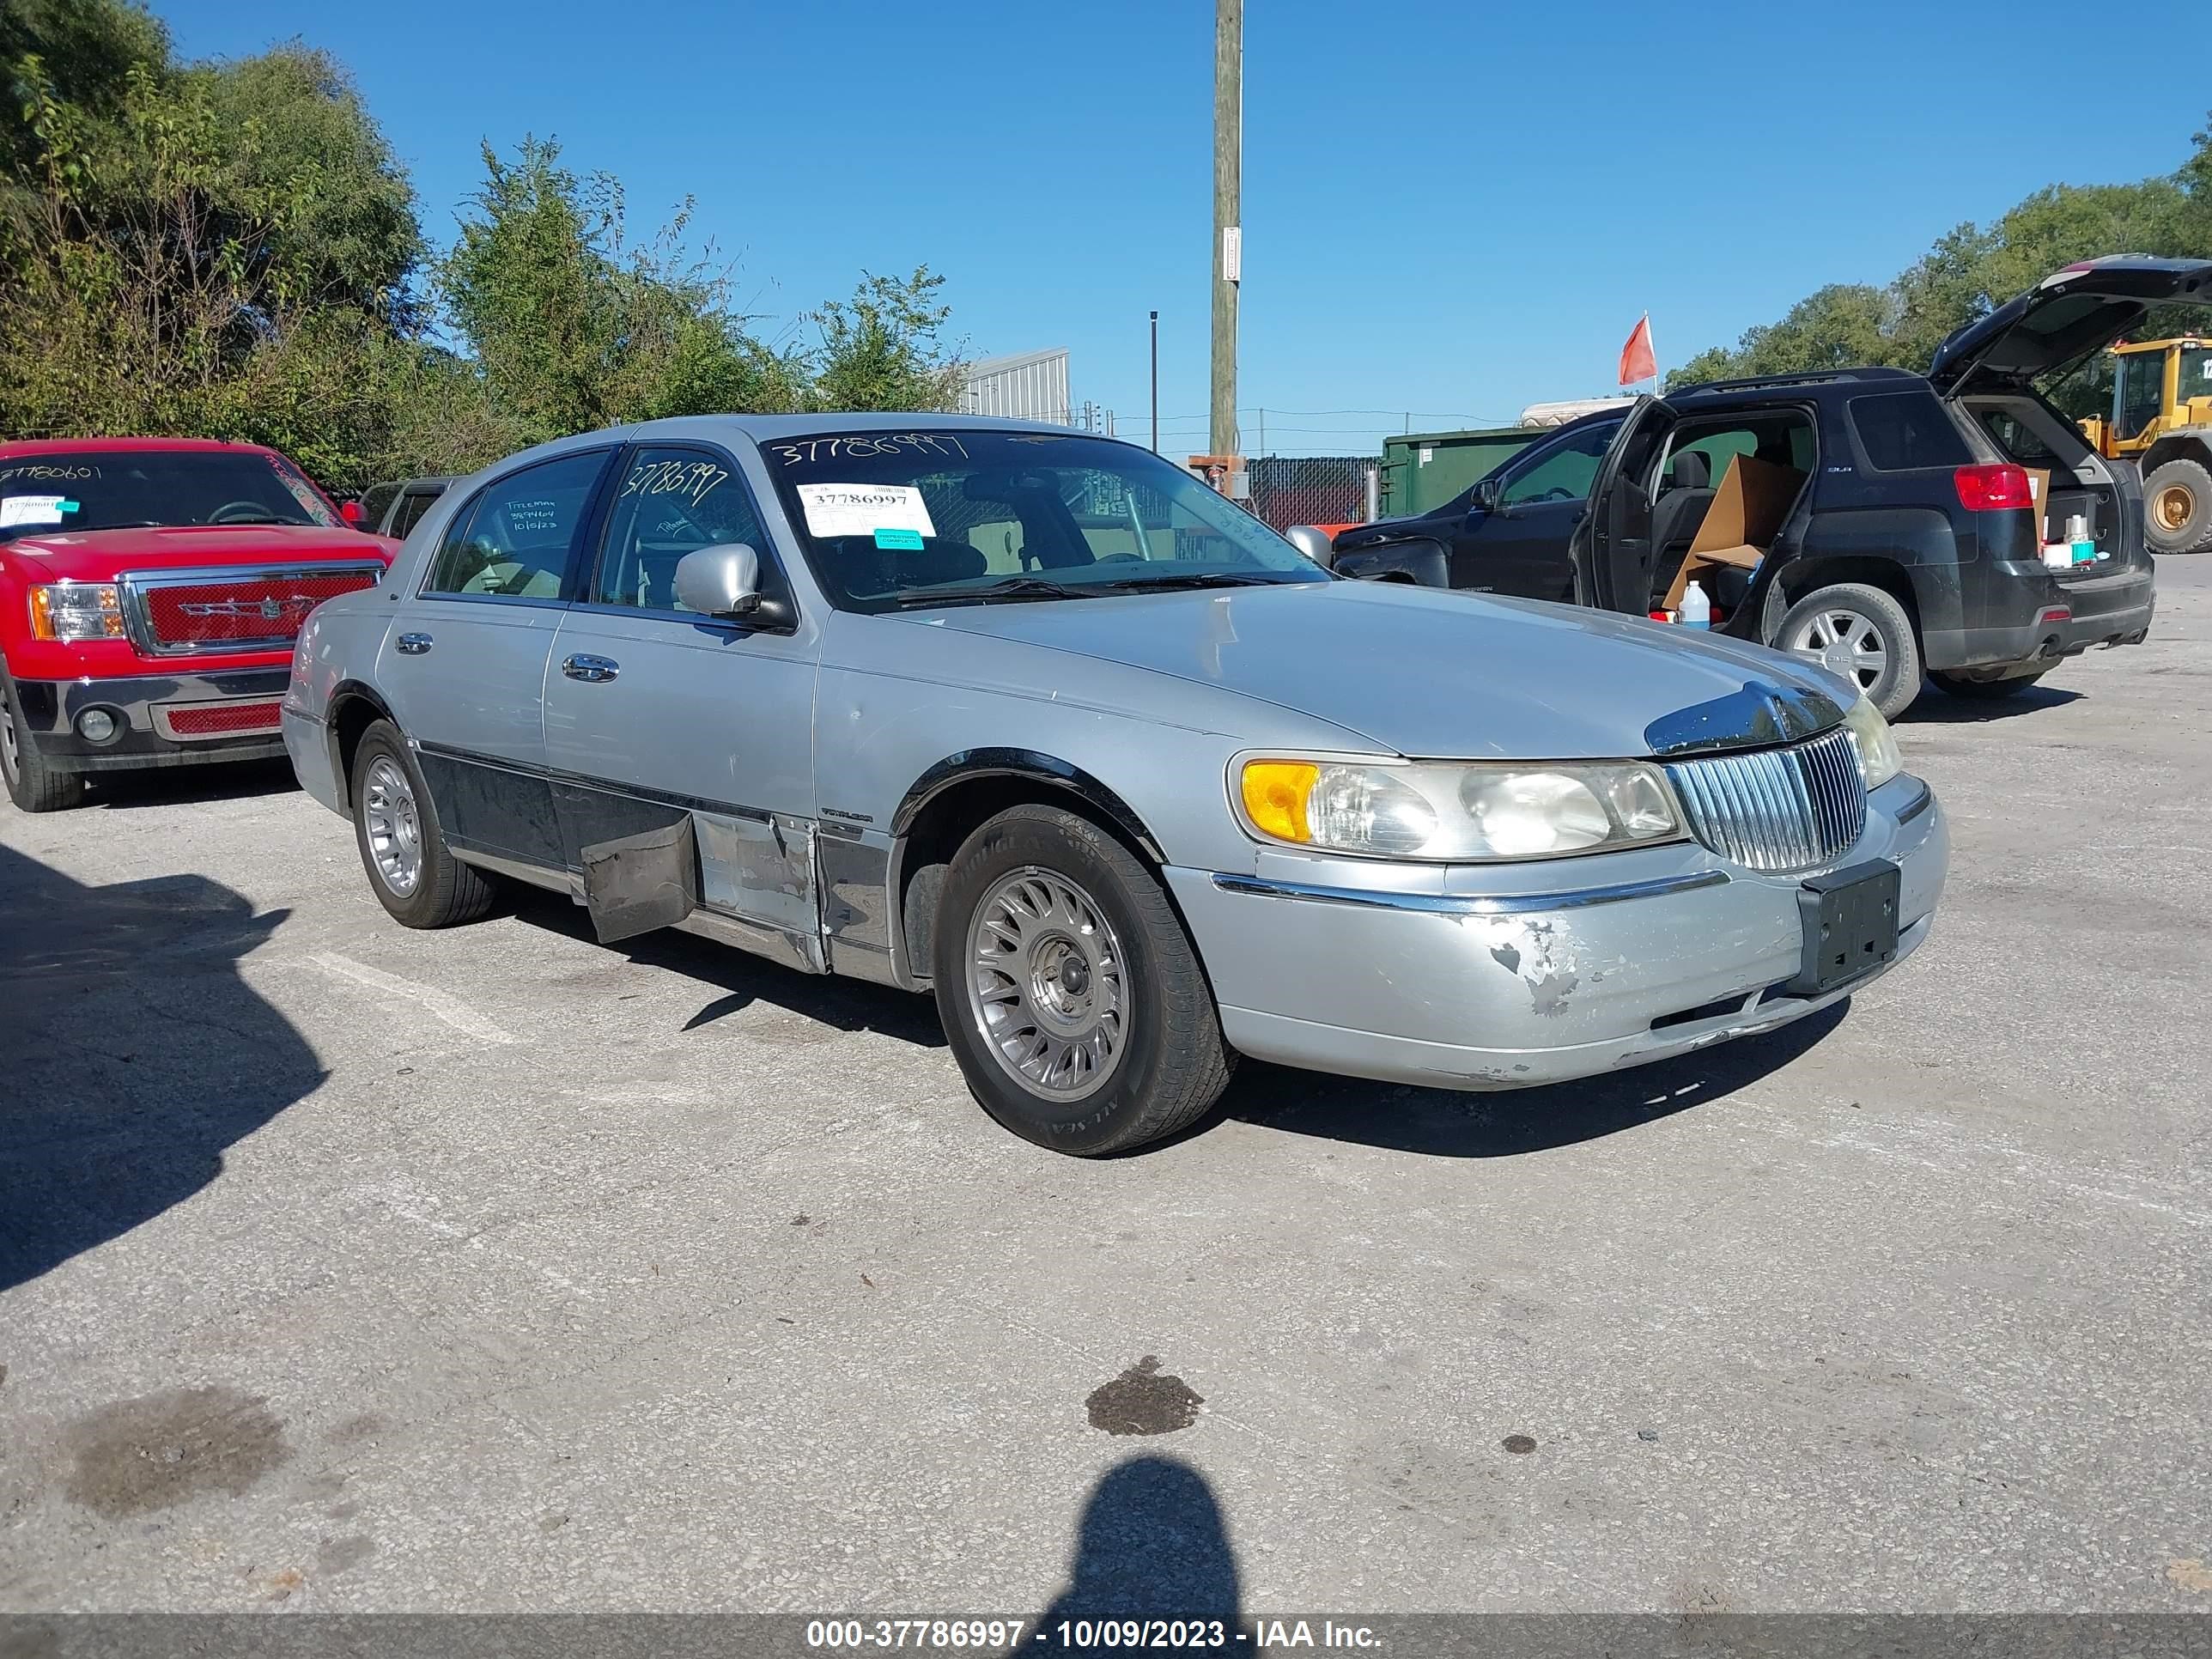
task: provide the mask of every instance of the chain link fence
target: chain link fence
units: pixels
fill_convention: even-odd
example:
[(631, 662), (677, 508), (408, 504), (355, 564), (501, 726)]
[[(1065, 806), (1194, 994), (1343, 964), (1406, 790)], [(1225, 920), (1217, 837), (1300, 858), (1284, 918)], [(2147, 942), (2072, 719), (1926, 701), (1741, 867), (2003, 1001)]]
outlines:
[(1254, 514), (1279, 532), (1296, 525), (1340, 525), (1363, 522), (1371, 516), (1370, 502), (1377, 462), (1370, 457), (1261, 458), (1247, 461), (1249, 496), (1246, 504)]

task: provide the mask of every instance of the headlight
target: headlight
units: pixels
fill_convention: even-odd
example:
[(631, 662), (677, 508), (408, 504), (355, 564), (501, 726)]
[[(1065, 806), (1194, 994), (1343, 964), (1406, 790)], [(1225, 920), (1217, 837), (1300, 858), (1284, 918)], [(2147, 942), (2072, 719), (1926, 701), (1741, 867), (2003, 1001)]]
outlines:
[(1866, 788), (1870, 791), (1896, 776), (1902, 769), (1901, 755), (1887, 720), (1863, 695), (1847, 710), (1844, 726), (1851, 736)]
[(1256, 757), (1241, 763), (1231, 788), (1247, 829), (1263, 839), (1329, 851), (1380, 857), (1448, 861), (1491, 861), (1552, 857), (1672, 840), (1684, 833), (1671, 793), (1656, 767), (1636, 763), (1392, 763)]
[(29, 591), (30, 620), (33, 638), (62, 641), (124, 637), (125, 631), (118, 589), (115, 586), (67, 582), (32, 586)]

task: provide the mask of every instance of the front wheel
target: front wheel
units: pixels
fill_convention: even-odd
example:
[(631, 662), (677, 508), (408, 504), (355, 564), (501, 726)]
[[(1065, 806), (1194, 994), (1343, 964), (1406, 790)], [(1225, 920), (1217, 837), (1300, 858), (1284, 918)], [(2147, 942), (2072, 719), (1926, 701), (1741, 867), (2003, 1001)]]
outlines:
[(1895, 720), (1917, 697), (1923, 681), (1922, 656), (1911, 618), (1893, 594), (1865, 584), (1844, 583), (1820, 588), (1798, 599), (1784, 615), (1772, 642), (1851, 680), (1887, 719)]
[(1007, 809), (977, 828), (952, 860), (939, 905), (931, 953), (935, 995), (948, 1040), (974, 1097), (1000, 1124), (1039, 1146), (1084, 1157), (1116, 1153), (1166, 1136), (1202, 1116), (1224, 1090), (1234, 1062), (1198, 957), (1158, 879), (1123, 846), (1085, 819), (1056, 808), (1028, 804)]
[(12, 679), (0, 665), (0, 782), (15, 805), (25, 812), (40, 813), (68, 809), (82, 805), (87, 793), (84, 775), (56, 768), (40, 753), (35, 736), (20, 711)]
[(392, 918), (412, 928), (436, 928), (477, 920), (491, 910), (497, 893), (484, 874), (454, 858), (445, 841), (434, 805), (404, 739), (391, 721), (378, 720), (366, 727), (354, 757), (350, 789), (358, 847), (372, 890)]
[(2146, 539), (2153, 553), (2170, 555), (2194, 553), (2212, 550), (2212, 471), (2197, 460), (2178, 457), (2154, 468), (2144, 481), (2146, 511)]

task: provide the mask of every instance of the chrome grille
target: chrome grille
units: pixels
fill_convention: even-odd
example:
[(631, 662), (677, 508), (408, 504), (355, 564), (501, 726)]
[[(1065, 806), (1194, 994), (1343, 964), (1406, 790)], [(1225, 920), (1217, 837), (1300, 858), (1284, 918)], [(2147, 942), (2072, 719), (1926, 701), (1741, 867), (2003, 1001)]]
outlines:
[(1840, 728), (1806, 743), (1786, 748), (1701, 757), (1668, 764), (1666, 769), (1696, 837), (1713, 852), (1753, 869), (1781, 872), (1806, 870), (1834, 861), (1856, 842), (1866, 820), (1866, 795), (1854, 744), (1847, 731)]

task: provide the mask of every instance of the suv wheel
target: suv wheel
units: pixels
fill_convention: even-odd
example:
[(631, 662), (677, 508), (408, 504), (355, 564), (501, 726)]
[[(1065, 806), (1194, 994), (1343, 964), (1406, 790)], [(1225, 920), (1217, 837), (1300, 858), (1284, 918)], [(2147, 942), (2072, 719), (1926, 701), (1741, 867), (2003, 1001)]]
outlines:
[(935, 995), (950, 1045), (977, 1101), (1003, 1126), (1041, 1146), (1086, 1157), (1120, 1152), (1171, 1133), (1202, 1116), (1224, 1090), (1234, 1062), (1197, 956), (1158, 879), (1122, 846), (1084, 818), (1054, 808), (1028, 804), (993, 817), (969, 836), (951, 864), (939, 902), (932, 953)]
[(34, 736), (18, 708), (12, 679), (0, 665), (0, 780), (15, 806), (27, 812), (39, 813), (73, 808), (83, 803), (87, 782), (82, 774), (58, 769), (40, 754)]
[(2154, 554), (2186, 554), (2212, 550), (2212, 471), (2197, 460), (2179, 458), (2166, 461), (2154, 470), (2145, 480), (2146, 538)]
[(487, 876), (454, 858), (445, 843), (431, 799), (404, 740), (391, 721), (379, 720), (367, 726), (356, 750), (349, 784), (358, 846), (372, 890), (392, 917), (411, 928), (436, 928), (477, 920), (490, 911), (497, 893)]
[(1896, 719), (1917, 696), (1923, 680), (1922, 658), (1911, 619), (1895, 598), (1881, 589), (1862, 584), (1848, 583), (1819, 588), (1794, 603), (1783, 617), (1772, 642), (1852, 680), (1887, 719)]

